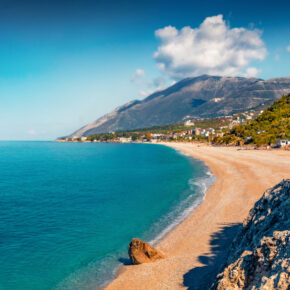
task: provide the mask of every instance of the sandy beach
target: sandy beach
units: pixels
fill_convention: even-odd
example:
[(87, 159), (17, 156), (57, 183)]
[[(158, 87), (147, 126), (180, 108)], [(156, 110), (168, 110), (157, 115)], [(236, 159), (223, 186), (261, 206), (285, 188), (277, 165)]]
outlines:
[(105, 288), (107, 289), (207, 289), (223, 262), (229, 246), (238, 228), (254, 204), (262, 195), (265, 190), (283, 179), (290, 177), (290, 152), (281, 150), (241, 150), (231, 147), (214, 147), (180, 143), (167, 143), (165, 144), (205, 162), (217, 179), (206, 195), (205, 201), (191, 215), (164, 238), (156, 247), (162, 250), (169, 258), (152, 263), (135, 266), (126, 266), (122, 268), (122, 273)]

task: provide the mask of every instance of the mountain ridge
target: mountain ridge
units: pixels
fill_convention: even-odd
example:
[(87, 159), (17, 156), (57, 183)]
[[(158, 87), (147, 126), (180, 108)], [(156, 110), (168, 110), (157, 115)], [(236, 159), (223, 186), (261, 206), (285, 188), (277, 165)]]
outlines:
[(75, 137), (88, 136), (94, 134), (123, 130), (127, 130), (158, 125), (162, 125), (179, 122), (188, 119), (193, 119), (215, 117), (222, 116), (244, 111), (264, 105), (270, 105), (277, 99), (283, 95), (290, 92), (290, 77), (278, 78), (274, 78), (267, 80), (255, 78), (233, 77), (228, 77), (203, 75), (198, 77), (186, 78), (160, 91), (155, 92), (142, 100), (133, 100), (116, 108), (111, 112), (106, 114), (95, 121), (84, 126), (73, 133), (68, 137)]

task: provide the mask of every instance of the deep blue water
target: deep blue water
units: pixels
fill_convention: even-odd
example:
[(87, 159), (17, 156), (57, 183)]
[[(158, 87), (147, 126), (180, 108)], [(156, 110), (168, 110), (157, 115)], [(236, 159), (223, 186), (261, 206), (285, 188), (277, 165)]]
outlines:
[(18, 290), (33, 289), (94, 289), (113, 277), (113, 271), (120, 262), (127, 258), (127, 245), (134, 236), (149, 241), (156, 240), (180, 220), (197, 204), (201, 202), (205, 185), (211, 181), (207, 173), (208, 169), (200, 162), (182, 155), (170, 148), (158, 145), (140, 144), (105, 144), (38, 142), (4, 142), (0, 144), (0, 289)]

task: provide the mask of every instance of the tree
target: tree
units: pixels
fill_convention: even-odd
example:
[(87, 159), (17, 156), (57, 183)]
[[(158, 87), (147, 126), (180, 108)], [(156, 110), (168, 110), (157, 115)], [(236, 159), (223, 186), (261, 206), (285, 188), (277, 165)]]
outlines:
[(145, 135), (145, 137), (149, 142), (152, 138), (152, 136), (150, 132), (146, 132)]

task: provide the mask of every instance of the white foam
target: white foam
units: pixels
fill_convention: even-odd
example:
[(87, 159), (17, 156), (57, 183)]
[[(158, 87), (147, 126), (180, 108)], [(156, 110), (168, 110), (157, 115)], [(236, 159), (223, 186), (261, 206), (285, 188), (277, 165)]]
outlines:
[[(190, 215), (198, 206), (202, 204), (205, 199), (206, 193), (215, 180), (216, 179), (212, 173), (208, 170), (205, 177), (200, 178), (196, 179), (190, 179), (189, 182), (192, 192), (197, 190), (192, 187), (196, 186), (200, 188), (198, 193), (195, 192), (191, 194), (184, 200), (166, 217), (167, 219), (173, 216), (178, 212), (180, 212), (171, 224), (166, 227), (157, 237), (150, 241), (152, 244), (156, 244), (162, 239), (170, 232)], [(192, 198), (194, 198), (193, 202), (188, 206), (188, 204)], [(196, 198), (196, 193), (198, 195)]]
[[(182, 201), (167, 215), (163, 219), (158, 221), (153, 227), (159, 227), (163, 224), (162, 220), (165, 221), (169, 219), (173, 221), (159, 233), (150, 243), (156, 244), (188, 217), (198, 206), (202, 204), (205, 199), (206, 193), (215, 180), (216, 179), (209, 169), (205, 174), (205, 176), (200, 178), (192, 178), (188, 181), (190, 188), (192, 192), (187, 198)], [(56, 288), (57, 290), (68, 289), (68, 284), (70, 289), (79, 289), (80, 281), (84, 281), (81, 285), (83, 289), (93, 289), (92, 286), (97, 288), (98, 286), (102, 288), (106, 286), (116, 275), (116, 272), (119, 268), (120, 264), (116, 265), (111, 273), (113, 276), (107, 275), (102, 276), (107, 276), (101, 284), (97, 285), (97, 281), (92, 281), (92, 277), (96, 276), (92, 274), (99, 268), (93, 263), (83, 269), (82, 269), (72, 274)], [(189, 158), (193, 158), (191, 156), (181, 151), (175, 150), (180, 154), (185, 156)], [(105, 265), (106, 271), (107, 269), (109, 273), (109, 266)], [(102, 262), (106, 264), (107, 260)]]

